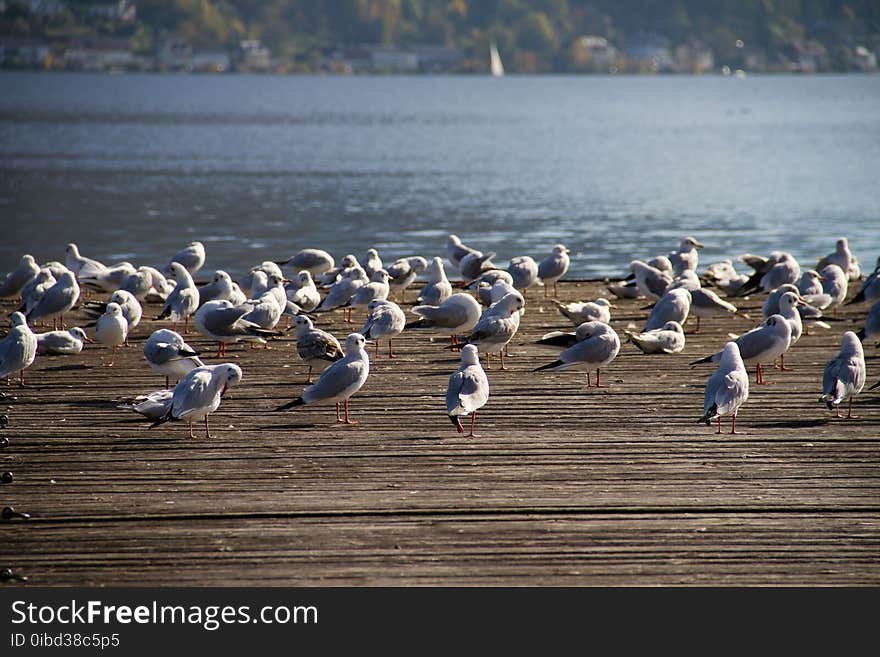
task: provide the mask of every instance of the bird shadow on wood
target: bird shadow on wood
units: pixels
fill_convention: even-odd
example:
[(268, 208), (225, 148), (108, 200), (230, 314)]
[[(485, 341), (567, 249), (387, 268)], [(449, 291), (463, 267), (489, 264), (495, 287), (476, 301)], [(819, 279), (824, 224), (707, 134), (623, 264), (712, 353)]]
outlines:
[(72, 400), (74, 401), (67, 402), (72, 406), (89, 408), (93, 408), (116, 409), (118, 402), (114, 401), (96, 400)]
[[(257, 426), (255, 428), (262, 431), (277, 430), (309, 429), (313, 429), (320, 426), (317, 424), (308, 424), (302, 423), (300, 424), (270, 425)], [(335, 424), (331, 426), (336, 426)]]
[(88, 370), (93, 369), (93, 367), (81, 363), (79, 364), (74, 364), (62, 365), (51, 367), (44, 368), (42, 371), (50, 372), (71, 371), (84, 370)]
[(790, 420), (775, 422), (750, 422), (750, 426), (757, 428), (808, 428), (825, 426), (831, 423), (830, 419), (807, 419), (803, 420)]

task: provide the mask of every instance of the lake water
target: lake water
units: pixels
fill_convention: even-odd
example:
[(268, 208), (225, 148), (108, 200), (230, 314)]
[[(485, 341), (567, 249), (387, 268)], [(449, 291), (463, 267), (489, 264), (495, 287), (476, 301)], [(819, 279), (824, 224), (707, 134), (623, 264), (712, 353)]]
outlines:
[(846, 235), (863, 264), (872, 265), (880, 250), (880, 76), (624, 77), (318, 77), (0, 73), (0, 272), (13, 268), (22, 253), (31, 252), (40, 260), (63, 259), (65, 243), (75, 240), (86, 255), (113, 262), (161, 263), (191, 239), (206, 242), (209, 269), (224, 268), (237, 276), (264, 259), (281, 259), (308, 245), (360, 256), (372, 246), (388, 261), (402, 255), (442, 255), (450, 231), (477, 248), (498, 252), (498, 265), (515, 255), (542, 257), (558, 241), (573, 251), (571, 275), (619, 275), (631, 259), (668, 251), (690, 233), (707, 245), (701, 261), (784, 247), (807, 264), (833, 249), (835, 238)]

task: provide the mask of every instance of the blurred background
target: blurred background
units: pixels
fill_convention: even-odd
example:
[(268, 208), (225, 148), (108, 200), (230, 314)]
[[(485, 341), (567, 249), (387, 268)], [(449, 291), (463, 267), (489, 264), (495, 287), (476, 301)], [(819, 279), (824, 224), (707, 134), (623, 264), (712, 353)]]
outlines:
[(880, 204), (876, 193), (880, 146), (880, 76), (875, 75), (880, 44), (880, 3), (821, 1), (668, 2), (356, 0), (316, 2), (183, 0), (96, 2), (49, 0), (0, 0), (0, 267), (11, 270), (25, 251), (41, 260), (62, 259), (66, 242), (77, 241), (83, 254), (109, 261), (162, 262), (193, 238), (206, 242), (209, 268), (224, 268), (238, 276), (263, 259), (279, 259), (309, 245), (359, 256), (373, 246), (389, 261), (399, 256), (441, 254), (450, 231), (503, 261), (515, 255), (541, 256), (560, 240), (573, 251), (572, 276), (620, 276), (631, 259), (667, 252), (689, 233), (708, 245), (703, 260), (785, 248), (807, 263), (833, 249), (835, 238), (845, 235), (868, 270), (880, 253)]

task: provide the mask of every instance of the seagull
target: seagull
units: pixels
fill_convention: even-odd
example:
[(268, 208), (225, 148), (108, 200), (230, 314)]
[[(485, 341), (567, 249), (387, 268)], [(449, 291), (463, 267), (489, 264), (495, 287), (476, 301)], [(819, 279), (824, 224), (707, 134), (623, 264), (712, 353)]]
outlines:
[(660, 328), (640, 333), (634, 333), (627, 330), (623, 331), (629, 341), (645, 354), (664, 353), (670, 354), (681, 352), (685, 346), (685, 334), (682, 325), (675, 321), (668, 321)]
[(473, 251), (462, 258), (459, 264), (459, 269), (461, 274), (465, 281), (471, 281), (479, 277), (485, 270), (496, 269), (491, 260), (496, 254), (492, 252), (484, 254), (480, 251)]
[(446, 396), (446, 409), (447, 415), (460, 434), (465, 431), (460, 421), (460, 417), (472, 416), (469, 437), (478, 437), (474, 433), (477, 410), (483, 407), (489, 399), (489, 381), (480, 363), (478, 350), (476, 346), (469, 344), (463, 347), (461, 351), (461, 367), (449, 377)]
[(172, 264), (177, 263), (181, 264), (186, 270), (191, 275), (198, 271), (204, 265), (206, 258), (205, 246), (200, 241), (192, 241), (185, 248), (174, 254), (168, 264), (164, 267), (163, 272), (168, 274), (174, 271)]
[(463, 244), (459, 237), (453, 234), (449, 234), (447, 242), (447, 258), (454, 267), (459, 267), (462, 259), (470, 253), (476, 252), (476, 250)]
[(164, 275), (158, 270), (149, 266), (140, 266), (137, 271), (146, 273), (150, 275), (152, 282), (152, 288), (147, 296), (147, 300), (151, 300), (150, 297), (158, 298), (163, 304), (168, 295), (173, 291), (175, 285), (168, 281)]
[(835, 317), (837, 314), (837, 309), (846, 298), (848, 289), (848, 280), (845, 271), (835, 264), (829, 264), (820, 271), (821, 277), (824, 279), (822, 283), (823, 291), (831, 296), (831, 307)]
[(349, 304), (356, 291), (361, 287), (369, 283), (365, 272), (360, 266), (356, 266), (351, 271), (349, 276), (342, 278), (331, 287), (327, 295), (314, 310), (315, 313), (323, 312), (344, 307), (348, 310), (348, 316), (346, 321), (351, 322), (351, 309)]
[(863, 341), (877, 337), (880, 338), (880, 299), (872, 305), (867, 314), (864, 325), (857, 333), (858, 338)]
[(738, 310), (736, 306), (720, 298), (716, 293), (711, 290), (702, 288), (690, 290), (691, 298), (691, 302), (689, 313), (697, 317), (697, 325), (694, 332), (699, 334), (700, 330), (701, 317), (707, 317), (719, 314), (738, 314)]
[(722, 415), (731, 415), (731, 435), (737, 434), (735, 427), (737, 411), (747, 401), (749, 392), (749, 377), (742, 359), (736, 342), (728, 342), (722, 350), (718, 367), (716, 371), (708, 380), (705, 388), (704, 399), (704, 414), (697, 422), (705, 422), (708, 427), (712, 419), (717, 418), (717, 434), (721, 433)]
[(116, 408), (122, 410), (131, 410), (140, 414), (152, 421), (159, 420), (165, 416), (171, 408), (173, 397), (173, 390), (163, 389), (144, 395), (139, 395), (130, 403), (120, 404)]
[(356, 257), (351, 254), (347, 254), (340, 262), (339, 266), (334, 267), (327, 271), (319, 275), (316, 279), (316, 283), (319, 283), (321, 287), (329, 287), (339, 280), (343, 273), (354, 268), (360, 266)]
[[(316, 403), (336, 403), (336, 422), (347, 424), (358, 424), (349, 417), (349, 398), (361, 389), (369, 376), (369, 357), (365, 349), (366, 338), (358, 333), (352, 333), (347, 337), (345, 345), (345, 356), (324, 370), (316, 383), (306, 388), (301, 396), (288, 403), (279, 406), (276, 411), (286, 410), (294, 407)], [(340, 417), (340, 403), (344, 403), (345, 416), (343, 421)]]
[(405, 302), (406, 289), (412, 284), (420, 273), (426, 270), (428, 263), (426, 259), (420, 256), (413, 256), (406, 258), (400, 258), (387, 267), (386, 270), (391, 278), (390, 283), (390, 289), (394, 292), (400, 291), (402, 295), (402, 301)]
[(139, 301), (143, 302), (153, 288), (153, 278), (150, 272), (139, 267), (138, 270), (126, 277), (120, 284), (119, 289), (130, 293), (136, 297)]
[(736, 295), (749, 278), (748, 276), (737, 272), (731, 260), (723, 260), (709, 265), (703, 275), (707, 281), (721, 290), (724, 294), (729, 296)]
[(522, 292), (525, 293), (528, 288), (534, 285), (538, 282), (538, 266), (535, 260), (529, 256), (518, 256), (510, 259), (507, 271), (511, 276), (513, 287)]
[(19, 370), (21, 388), (25, 386), (24, 371), (33, 364), (37, 353), (37, 340), (35, 335), (31, 330), (24, 315), (19, 312), (13, 312), (11, 316), (11, 329), (0, 342), (0, 378), (6, 378), (7, 385), (9, 385), (9, 376)]
[[(756, 385), (768, 385), (772, 383), (763, 379), (762, 363), (772, 362), (781, 356), (789, 348), (791, 337), (791, 325), (781, 314), (774, 314), (757, 327), (738, 337), (735, 341), (739, 349), (741, 357), (745, 363), (756, 363)], [(724, 352), (718, 352), (714, 354), (690, 363), (692, 367), (698, 364), (720, 361)]]
[(66, 255), (65, 264), (68, 269), (78, 276), (84, 268), (87, 273), (98, 272), (108, 269), (104, 264), (94, 259), (81, 256), (78, 247), (75, 243), (69, 243), (66, 247)]
[(166, 388), (170, 386), (170, 377), (178, 380), (197, 367), (202, 367), (204, 364), (199, 357), (199, 353), (185, 342), (182, 336), (174, 331), (167, 329), (160, 329), (153, 332), (147, 340), (143, 350), (144, 358), (152, 369), (164, 375)]
[(264, 344), (267, 337), (284, 335), (279, 331), (265, 330), (256, 324), (242, 318), (254, 308), (246, 303), (234, 307), (229, 301), (223, 300), (207, 302), (195, 313), (194, 320), (196, 330), (206, 337), (218, 341), (219, 345), (216, 357), (226, 356), (226, 343), (242, 340), (253, 341)]
[(307, 248), (300, 251), (293, 256), (284, 261), (275, 262), (282, 268), (286, 267), (294, 270), (297, 272), (306, 271), (313, 276), (327, 272), (335, 268), (335, 262), (333, 258), (328, 252), (318, 249)]
[[(781, 297), (779, 303), (779, 314), (782, 315), (791, 326), (791, 336), (789, 348), (797, 342), (803, 333), (803, 321), (797, 307), (801, 300), (800, 297), (792, 292), (785, 292)], [(785, 353), (780, 355), (780, 371), (788, 371), (792, 368), (786, 368), (784, 362), (784, 357)]]
[(81, 353), (85, 343), (90, 343), (93, 341), (88, 338), (84, 330), (79, 327), (74, 327), (68, 330), (53, 331), (36, 334), (38, 355), (71, 355)]
[(411, 312), (420, 316), (418, 320), (406, 324), (404, 329), (432, 328), (442, 330), (450, 334), (450, 347), (458, 345), (457, 334), (472, 331), (481, 317), (481, 306), (471, 295), (464, 293), (457, 293), (450, 296), (439, 305), (421, 305), (413, 308)]
[(572, 322), (576, 326), (588, 321), (600, 321), (604, 323), (610, 323), (611, 317), (610, 310), (617, 308), (604, 298), (599, 298), (592, 302), (580, 302), (564, 303), (552, 298), (552, 300), (561, 314)]
[(673, 271), (676, 275), (680, 274), (686, 270), (696, 270), (698, 263), (698, 254), (697, 249), (701, 249), (705, 246), (692, 237), (686, 237), (680, 243), (678, 251), (671, 251), (668, 257), (672, 265)]
[(216, 270), (212, 276), (211, 282), (199, 288), (199, 304), (202, 305), (208, 301), (217, 300), (229, 300), (233, 292), (233, 282), (231, 277), (225, 270)]
[(278, 265), (270, 261), (264, 261), (259, 265), (251, 268), (245, 276), (241, 279), (240, 284), (241, 288), (247, 291), (248, 296), (252, 298), (257, 296), (261, 293), (260, 290), (268, 285), (269, 278), (274, 275), (279, 279), (283, 281), (284, 277), (282, 272)]
[(57, 282), (57, 280), (51, 271), (47, 269), (41, 268), (37, 276), (29, 281), (20, 291), (22, 301), (18, 310), (26, 315), (30, 310), (36, 306), (43, 294)]
[[(251, 309), (241, 318), (245, 321), (251, 322), (260, 328), (269, 331), (274, 330), (281, 318), (284, 308), (278, 305), (277, 299), (272, 292), (267, 290), (259, 298), (248, 300), (244, 305)], [(269, 348), (268, 343), (264, 342), (263, 345), (265, 349)], [(285, 295), (285, 303), (288, 302)]]
[(663, 296), (668, 286), (672, 284), (673, 279), (669, 271), (662, 270), (640, 260), (633, 260), (630, 264), (630, 270), (633, 274), (638, 291), (645, 297), (656, 300)]
[(574, 334), (557, 332), (545, 335), (538, 343), (543, 346), (564, 347), (557, 360), (537, 368), (533, 372), (546, 370), (563, 371), (570, 369), (587, 369), (587, 388), (591, 387), (590, 371), (596, 370), (596, 388), (605, 387), (600, 384), (600, 369), (608, 365), (618, 354), (620, 347), (619, 335), (607, 324), (596, 321), (589, 321), (578, 326)]
[(490, 353), (499, 352), (501, 365), (500, 370), (506, 370), (504, 363), (504, 349), (516, 333), (518, 329), (520, 320), (520, 311), (524, 306), (524, 299), (518, 291), (507, 294), (483, 312), (467, 339), (465, 343), (479, 346), (487, 359), (487, 370), (491, 370), (490, 359)]
[(654, 306), (643, 328), (643, 332), (662, 327), (669, 321), (675, 321), (682, 325), (687, 321), (691, 308), (691, 292), (683, 288), (675, 288), (666, 292)]
[(129, 329), (128, 324), (123, 314), (121, 306), (116, 303), (112, 302), (107, 304), (106, 312), (96, 321), (95, 341), (112, 347), (112, 355), (109, 367), (113, 367), (115, 363), (115, 357), (119, 346), (125, 343)]
[(16, 269), (9, 273), (0, 285), (0, 299), (17, 297), (21, 295), (23, 288), (40, 273), (40, 269), (32, 255), (26, 253), (21, 259)]
[(311, 319), (303, 314), (294, 318), (293, 325), (295, 329), (296, 345), (298, 355), (309, 367), (306, 383), (312, 383), (312, 372), (314, 368), (323, 371), (328, 365), (341, 359), (344, 355), (343, 349), (338, 341), (332, 334), (314, 327)]
[(26, 315), (29, 322), (35, 322), (42, 319), (52, 319), (54, 326), (56, 318), (60, 320), (60, 328), (64, 329), (63, 315), (71, 310), (79, 298), (80, 294), (80, 289), (73, 272), (69, 271), (61, 275), (55, 284), (45, 291), (37, 303)]
[(164, 319), (170, 317), (173, 323), (174, 330), (179, 321), (184, 320), (184, 332), (188, 332), (188, 322), (190, 315), (196, 312), (199, 307), (199, 292), (189, 272), (182, 264), (175, 261), (170, 263), (169, 267), (174, 274), (177, 284), (173, 291), (168, 295), (162, 312), (156, 319)]
[(568, 271), (570, 263), (569, 255), (570, 251), (563, 244), (558, 244), (554, 246), (553, 251), (550, 256), (541, 261), (538, 268), (538, 277), (542, 282), (545, 287), (545, 292), (544, 296), (548, 297), (548, 288), (549, 284), (553, 283), (553, 295), (557, 297), (557, 282)]
[(740, 259), (755, 268), (755, 272), (741, 288), (736, 296), (744, 296), (761, 289), (767, 293), (786, 283), (794, 284), (800, 276), (800, 267), (798, 262), (789, 252), (773, 251), (768, 258), (764, 259), (758, 256), (752, 256), (748, 254), (739, 257)]
[(831, 253), (820, 259), (817, 264), (816, 269), (820, 271), (830, 264), (834, 264), (840, 267), (842, 271), (847, 274), (849, 280), (856, 280), (858, 276), (854, 278), (850, 276), (853, 265), (857, 262), (850, 250), (847, 238), (844, 237), (837, 240), (834, 252)]
[(427, 283), (421, 290), (417, 300), (417, 304), (427, 306), (437, 306), (444, 302), (452, 293), (451, 285), (447, 278), (442, 260), (438, 257), (434, 257), (428, 266), (426, 271), (428, 279)]
[(136, 268), (129, 262), (124, 262), (108, 267), (98, 271), (88, 270), (84, 267), (77, 276), (79, 283), (82, 287), (104, 293), (111, 293), (120, 288), (125, 280), (137, 272)]
[(513, 277), (505, 270), (492, 269), (482, 273), (479, 277), (467, 285), (465, 289), (476, 290), (480, 302), (488, 307), (498, 299), (492, 299), (491, 292), (496, 282), (501, 281), (507, 284), (511, 290), (516, 290), (513, 286)]
[(374, 300), (368, 304), (368, 318), (361, 332), (367, 339), (375, 340), (375, 358), (378, 359), (379, 353), (379, 343), (381, 339), (387, 338), (389, 343), (389, 358), (395, 358), (392, 346), (393, 338), (401, 334), (406, 324), (406, 317), (403, 311), (396, 303), (385, 300)]
[(175, 387), (173, 391), (171, 404), (165, 414), (149, 427), (153, 428), (168, 421), (183, 420), (188, 421), (190, 438), (195, 438), (193, 431), (193, 422), (204, 419), (207, 440), (213, 437), (209, 433), (208, 416), (219, 407), (223, 395), (229, 387), (233, 387), (241, 381), (243, 374), (239, 366), (232, 363), (223, 363), (218, 365), (198, 367), (185, 375)]
[(373, 280), (373, 275), (380, 270), (384, 270), (383, 263), (376, 249), (374, 248), (369, 248), (362, 263), (362, 266), (368, 278)]
[(822, 284), (823, 280), (820, 274), (815, 270), (803, 270), (800, 277), (795, 283), (799, 293), (802, 295), (809, 295), (824, 294), (824, 290)]
[(129, 292), (120, 289), (114, 292), (107, 303), (89, 302), (83, 309), (86, 314), (93, 318), (96, 318), (105, 312), (109, 303), (116, 303), (121, 307), (123, 315), (127, 322), (129, 332), (138, 326), (142, 318), (142, 307), (136, 296)]
[(304, 312), (311, 312), (320, 304), (321, 300), (320, 292), (318, 291), (311, 274), (308, 270), (302, 270), (297, 275), (285, 288), (287, 299), (301, 308)]
[(835, 417), (840, 417), (839, 406), (843, 401), (849, 400), (849, 409), (846, 419), (856, 418), (852, 414), (853, 399), (863, 388), (866, 378), (866, 365), (862, 345), (855, 333), (848, 331), (843, 334), (840, 353), (826, 364), (823, 375), (823, 393), (819, 401), (824, 402), (829, 410), (835, 408)]
[(372, 277), (370, 282), (359, 287), (353, 294), (349, 303), (350, 307), (368, 306), (373, 300), (386, 300), (390, 292), (390, 288), (389, 284), (390, 278), (387, 272), (383, 269), (379, 269), (373, 273)]

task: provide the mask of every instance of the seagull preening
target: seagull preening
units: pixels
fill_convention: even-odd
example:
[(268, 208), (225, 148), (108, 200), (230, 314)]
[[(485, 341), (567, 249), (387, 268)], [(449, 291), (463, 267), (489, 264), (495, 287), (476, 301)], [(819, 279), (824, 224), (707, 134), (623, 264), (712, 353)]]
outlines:
[(851, 419), (856, 417), (852, 415), (853, 398), (863, 389), (866, 379), (866, 365), (862, 345), (855, 333), (848, 331), (843, 334), (840, 352), (826, 364), (823, 374), (823, 393), (819, 400), (825, 403), (829, 410), (835, 409), (835, 417), (840, 417), (839, 406), (844, 401), (849, 401), (849, 409), (846, 418)]
[(195, 438), (193, 431), (193, 423), (204, 418), (206, 438), (211, 439), (208, 420), (208, 415), (217, 410), (227, 389), (238, 384), (242, 379), (243, 373), (238, 365), (231, 363), (225, 363), (217, 365), (199, 367), (186, 374), (174, 388), (170, 406), (163, 416), (156, 420), (150, 428), (158, 426), (166, 422), (176, 420), (188, 421), (190, 438)]
[[(563, 348), (557, 360), (548, 364), (538, 367), (534, 371), (552, 370), (563, 371), (570, 369), (585, 369), (587, 373), (587, 387), (604, 388), (600, 383), (600, 369), (614, 360), (620, 349), (619, 337), (612, 327), (602, 322), (592, 321), (581, 324), (574, 333), (555, 332), (544, 336), (538, 343), (543, 346)], [(592, 387), (590, 373), (596, 369), (596, 384)]]

